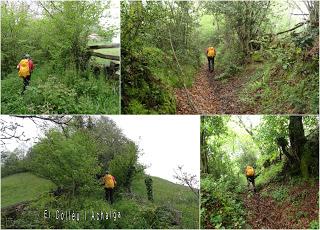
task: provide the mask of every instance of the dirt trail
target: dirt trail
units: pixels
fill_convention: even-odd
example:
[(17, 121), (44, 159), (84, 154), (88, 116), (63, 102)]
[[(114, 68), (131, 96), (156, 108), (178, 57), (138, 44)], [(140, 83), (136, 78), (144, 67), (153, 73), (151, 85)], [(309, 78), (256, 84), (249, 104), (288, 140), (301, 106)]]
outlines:
[(215, 80), (219, 74), (219, 70), (214, 73), (210, 73), (207, 69), (207, 64), (201, 68), (201, 69), (197, 75), (194, 82), (192, 87), (188, 89), (190, 96), (192, 102), (198, 111), (193, 110), (192, 106), (190, 106), (188, 97), (184, 89), (180, 89), (176, 90), (177, 110), (177, 114), (251, 114), (255, 113), (254, 109), (250, 108), (245, 108), (239, 99), (239, 91), (247, 81), (247, 77), (233, 77), (226, 80)]
[(244, 204), (247, 212), (247, 222), (251, 228), (258, 229), (304, 229), (308, 228), (311, 221), (317, 219), (319, 214), (317, 202), (318, 190), (318, 185), (311, 186), (306, 184), (297, 186), (290, 190), (288, 198), (280, 202), (275, 201), (271, 196), (261, 196), (262, 192), (267, 190), (265, 189), (254, 195), (243, 195)]

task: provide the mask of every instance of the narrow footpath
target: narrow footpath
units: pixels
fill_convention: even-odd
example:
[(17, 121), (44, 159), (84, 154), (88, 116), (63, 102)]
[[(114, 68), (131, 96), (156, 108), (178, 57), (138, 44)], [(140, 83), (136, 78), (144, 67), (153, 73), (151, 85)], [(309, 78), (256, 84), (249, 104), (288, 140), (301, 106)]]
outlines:
[(305, 183), (306, 184), (295, 186), (288, 191), (288, 197), (277, 201), (270, 196), (262, 195), (265, 194), (269, 194), (267, 187), (255, 194), (243, 194), (243, 200), (247, 215), (247, 222), (251, 228), (256, 229), (308, 229), (310, 222), (318, 218), (319, 214), (317, 199), (319, 188), (317, 182), (313, 186)]
[[(216, 79), (220, 72), (218, 69), (216, 72), (210, 73), (205, 64), (196, 76), (192, 87), (188, 89), (188, 94), (183, 88), (175, 90), (177, 105), (177, 114), (254, 114), (256, 111), (252, 108), (246, 108), (241, 102), (239, 98), (239, 93), (243, 86), (246, 82), (247, 78), (242, 76), (240, 77), (236, 76), (221, 80)], [(195, 107), (196, 111), (192, 108)]]

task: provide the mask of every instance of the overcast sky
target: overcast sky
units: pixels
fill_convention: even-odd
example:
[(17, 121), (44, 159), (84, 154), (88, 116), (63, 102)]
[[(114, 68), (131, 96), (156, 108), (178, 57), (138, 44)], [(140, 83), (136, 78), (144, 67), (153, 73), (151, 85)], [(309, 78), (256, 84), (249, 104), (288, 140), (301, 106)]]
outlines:
[[(150, 175), (159, 177), (175, 182), (178, 182), (173, 179), (174, 171), (179, 165), (183, 165), (186, 172), (199, 177), (200, 171), (200, 120), (199, 116), (184, 116), (162, 115), (141, 115), (137, 116), (133, 115), (107, 116), (115, 121), (117, 125), (129, 139), (133, 140), (143, 150), (144, 154), (140, 157), (139, 161), (149, 167), (145, 170)], [(18, 133), (24, 132), (26, 137), (31, 138), (29, 142), (19, 142), (15, 140), (7, 141), (6, 149), (13, 151), (16, 147), (27, 149), (32, 146), (38, 139), (36, 137), (42, 137), (44, 132), (29, 119), (24, 119), (7, 116), (1, 116), (1, 119), (7, 121), (15, 121), (23, 126), (18, 129)]]
[(110, 7), (106, 12), (106, 14), (110, 16), (110, 19), (108, 20), (102, 20), (102, 23), (105, 23), (105, 27), (106, 29), (110, 27), (115, 27), (119, 29), (116, 34), (112, 41), (114, 43), (120, 43), (120, 1), (118, 0), (111, 0), (110, 3)]
[(149, 175), (156, 176), (175, 182), (173, 177), (174, 171), (179, 165), (183, 165), (186, 172), (197, 175), (199, 179), (200, 169), (200, 120), (199, 116), (184, 116), (162, 115), (123, 115), (121, 116), (110, 116), (123, 131), (126, 136), (136, 142), (143, 150), (144, 154), (139, 160), (141, 162), (149, 166), (146, 171)]

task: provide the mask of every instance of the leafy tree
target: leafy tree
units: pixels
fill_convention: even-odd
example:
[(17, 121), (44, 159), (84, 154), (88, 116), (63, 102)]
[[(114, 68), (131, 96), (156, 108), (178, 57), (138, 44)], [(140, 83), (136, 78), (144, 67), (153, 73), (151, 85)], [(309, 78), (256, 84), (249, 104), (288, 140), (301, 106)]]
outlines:
[(156, 1), (139, 2), (123, 1), (121, 6), (121, 32), (122, 42), (121, 46), (122, 64), (122, 113), (149, 114), (175, 113), (175, 99), (173, 96), (173, 88), (181, 87), (188, 85), (192, 82), (192, 74), (200, 63), (200, 56), (199, 49), (196, 42), (197, 32), (197, 11), (192, 2), (166, 2)]
[(266, 27), (268, 24), (268, 15), (270, 11), (270, 1), (255, 1), (247, 2), (249, 1), (239, 2), (241, 1), (234, 2), (222, 1), (220, 2), (208, 2), (205, 6), (207, 12), (219, 17), (221, 15), (223, 16), (223, 20), (228, 27), (236, 33), (237, 37), (237, 42), (241, 51), (244, 55), (248, 55), (254, 48), (252, 41), (256, 40), (260, 36), (265, 32)]
[(124, 148), (122, 152), (117, 153), (113, 159), (111, 160), (109, 164), (109, 168), (112, 174), (115, 175), (117, 182), (119, 186), (123, 186), (128, 192), (131, 192), (131, 185), (133, 178), (139, 167), (137, 165), (137, 160), (138, 156), (137, 154), (138, 150), (136, 145), (132, 142), (132, 143), (127, 144)]
[(34, 146), (31, 153), (30, 152), (31, 164), (30, 169), (37, 174), (49, 179), (54, 182), (58, 186), (68, 191), (73, 195), (77, 194), (80, 190), (87, 191), (93, 188), (97, 183), (94, 179), (97, 172), (99, 171), (97, 151), (97, 146), (91, 136), (86, 132), (82, 131), (78, 131), (72, 134), (67, 139), (61, 132), (54, 130), (50, 130), (47, 136)]
[(23, 158), (24, 154), (24, 150), (16, 148), (14, 151), (5, 151), (1, 152), (1, 177), (4, 177), (13, 174), (23, 172), (27, 170), (27, 166), (26, 163)]
[[(222, 160), (221, 155), (225, 155), (223, 154), (221, 148), (223, 138), (226, 133), (227, 135), (228, 128), (226, 127), (226, 123), (229, 117), (224, 117), (215, 116), (211, 117), (202, 117), (201, 130), (201, 167), (202, 173), (209, 173), (214, 174), (214, 172), (210, 172), (211, 168), (209, 166), (211, 161), (217, 160), (218, 162), (222, 163), (223, 159)], [(218, 168), (214, 167), (217, 172), (218, 176), (220, 173)], [(216, 163), (217, 167), (219, 163), (213, 162), (212, 165)]]
[[(104, 12), (109, 8), (109, 1), (63, 1), (59, 2), (49, 1), (15, 2), (1, 1), (1, 23), (2, 31), (1, 36), (2, 44), (1, 48), (2, 84), (3, 93), (1, 99), (2, 112), (9, 114), (49, 114), (53, 113), (76, 114), (119, 113), (118, 81), (106, 76), (105, 71), (99, 77), (93, 74), (89, 66), (96, 63), (91, 57), (92, 52), (88, 49), (89, 35), (94, 32), (104, 38), (103, 42), (111, 42), (115, 30), (111, 28), (107, 30), (102, 26), (103, 21), (108, 19)], [(16, 66), (26, 53), (30, 54), (35, 65), (30, 86), (22, 97), (20, 89), (21, 80), (17, 75)], [(108, 65), (107, 59), (104, 64)]]
[(87, 52), (88, 37), (94, 27), (99, 26), (99, 21), (103, 14), (103, 11), (109, 7), (101, 2), (79, 1), (78, 2), (66, 1), (62, 2), (39, 2), (40, 5), (45, 12), (46, 20), (44, 20), (45, 26), (47, 33), (44, 33), (42, 37), (42, 48), (47, 50), (49, 59), (54, 61), (53, 62), (55, 69), (66, 69), (71, 63), (78, 70), (85, 67), (89, 59)]

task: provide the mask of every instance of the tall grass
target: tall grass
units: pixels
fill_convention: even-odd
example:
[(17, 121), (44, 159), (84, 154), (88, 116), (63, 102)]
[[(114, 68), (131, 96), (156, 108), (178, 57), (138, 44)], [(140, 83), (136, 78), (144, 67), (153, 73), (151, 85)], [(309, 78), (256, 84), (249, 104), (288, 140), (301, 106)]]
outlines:
[(83, 73), (78, 73), (73, 70), (60, 71), (50, 69), (49, 67), (42, 66), (35, 69), (31, 77), (30, 85), (22, 96), (21, 94), (22, 88), (22, 79), (18, 78), (17, 74), (13, 72), (7, 76), (2, 81), (2, 90), (1, 109), (3, 114), (95, 114), (99, 113), (104, 114), (119, 114), (119, 85), (118, 81), (109, 80), (105, 80), (103, 75), (96, 77), (89, 72)]

